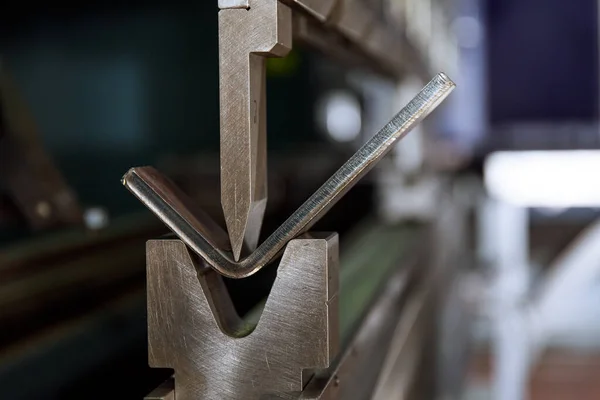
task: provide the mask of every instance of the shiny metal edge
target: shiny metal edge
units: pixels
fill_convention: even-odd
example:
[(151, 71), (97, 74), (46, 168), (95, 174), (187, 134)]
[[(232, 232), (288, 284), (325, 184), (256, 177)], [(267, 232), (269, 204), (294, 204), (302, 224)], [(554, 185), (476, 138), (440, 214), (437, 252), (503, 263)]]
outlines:
[(418, 93), (416, 97), (360, 149), (273, 233), (253, 252), (239, 261), (235, 261), (230, 251), (214, 247), (210, 244), (215, 242), (206, 229), (197, 229), (203, 222), (194, 219), (189, 210), (181, 208), (181, 202), (170, 202), (169, 198), (175, 198), (174, 194), (164, 195), (164, 188), (153, 187), (153, 182), (144, 181), (137, 171), (152, 167), (132, 168), (127, 172), (122, 181), (125, 186), (196, 253), (200, 256), (215, 270), (227, 277), (240, 279), (254, 274), (279, 255), (289, 241), (310, 229), (327, 211), (392, 149), (394, 144), (410, 132), (418, 123), (432, 112), (455, 88), (454, 82), (441, 72)]

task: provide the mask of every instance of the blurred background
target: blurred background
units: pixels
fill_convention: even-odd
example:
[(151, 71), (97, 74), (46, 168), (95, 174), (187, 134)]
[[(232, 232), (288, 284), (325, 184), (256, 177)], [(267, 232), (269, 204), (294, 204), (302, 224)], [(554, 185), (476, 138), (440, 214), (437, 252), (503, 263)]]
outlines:
[[(120, 183), (121, 176), (132, 166), (153, 165), (166, 173), (218, 221), (222, 221), (219, 182), (219, 92), (217, 2), (135, 2), (109, 3), (15, 5), (0, 14), (0, 387), (6, 399), (141, 398), (171, 375), (172, 371), (148, 368), (145, 283), (145, 241), (168, 232)], [(443, 47), (415, 46), (443, 64), (458, 88), (436, 114), (332, 209), (314, 230), (340, 232), (342, 254), (353, 250), (353, 237), (367, 219), (388, 226), (427, 220), (441, 208), (435, 182), (450, 180), (455, 198), (464, 205), (468, 232), (460, 244), (470, 258), (456, 272), (460, 310), (445, 312), (444, 361), (447, 390), (431, 399), (600, 399), (600, 190), (594, 182), (600, 169), (598, 1), (545, 0), (433, 0), (427, 5), (443, 8), (453, 40)], [(268, 61), (269, 202), (262, 233), (265, 238), (423, 86), (434, 73), (407, 70), (398, 79), (375, 73), (306, 46), (296, 45), (287, 58)], [(226, 282), (239, 314), (247, 314), (267, 293), (277, 270), (268, 268), (248, 280)]]

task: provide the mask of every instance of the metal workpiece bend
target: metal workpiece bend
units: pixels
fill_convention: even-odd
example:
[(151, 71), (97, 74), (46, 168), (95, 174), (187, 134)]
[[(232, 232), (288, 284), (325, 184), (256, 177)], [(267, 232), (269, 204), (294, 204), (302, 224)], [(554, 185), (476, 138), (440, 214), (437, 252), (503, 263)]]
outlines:
[(440, 73), (418, 93), (416, 97), (360, 149), (275, 231), (254, 251), (239, 261), (235, 261), (227, 244), (227, 234), (205, 214), (191, 208), (191, 201), (171, 182), (152, 167), (132, 168), (123, 178), (123, 184), (166, 224), (178, 237), (213, 268), (225, 276), (232, 278), (244, 278), (254, 274), (279, 255), (289, 241), (308, 231), (327, 211), (392, 149), (395, 143), (401, 139), (424, 118), (432, 112), (452, 91), (456, 85), (445, 74)]

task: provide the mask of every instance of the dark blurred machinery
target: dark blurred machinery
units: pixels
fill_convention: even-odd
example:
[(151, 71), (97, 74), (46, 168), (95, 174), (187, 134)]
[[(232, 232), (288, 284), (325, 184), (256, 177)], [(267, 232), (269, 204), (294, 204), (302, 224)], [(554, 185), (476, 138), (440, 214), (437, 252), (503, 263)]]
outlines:
[(4, 219), (15, 217), (14, 213), (9, 211), (12, 205), (25, 218), (29, 226), (36, 230), (48, 229), (53, 227), (75, 225), (82, 223), (82, 211), (74, 194), (43, 147), (31, 115), (23, 99), (19, 97), (16, 87), (9, 76), (5, 66), (0, 71), (0, 108), (2, 113), (0, 117), (0, 181), (8, 197), (1, 203), (5, 208)]
[[(79, 216), (78, 227), (10, 245), (0, 255), (0, 266), (9, 283), (0, 288), (7, 305), (1, 318), (16, 329), (6, 336), (0, 379), (10, 398), (57, 398), (114, 396), (115, 386), (127, 387), (116, 396), (140, 397), (165, 380), (148, 398), (264, 398), (272, 395), (285, 398), (346, 399), (432, 398), (456, 392), (461, 376), (461, 350), (448, 351), (448, 337), (443, 317), (450, 308), (464, 317), (456, 287), (462, 269), (468, 265), (468, 216), (471, 208), (456, 180), (439, 170), (440, 162), (427, 156), (431, 141), (422, 131), (395, 144), (448, 94), (451, 84), (441, 75), (409, 102), (437, 71), (455, 72), (456, 49), (450, 29), (451, 5), (435, 1), (219, 1), (219, 27), (211, 25), (197, 37), (219, 37), (221, 116), (220, 161), (209, 144), (205, 153), (151, 150), (160, 157), (142, 157), (121, 147), (105, 165), (111, 168), (139, 163), (154, 163), (185, 195), (180, 195), (148, 173), (139, 180), (141, 168), (126, 176), (125, 183), (179, 237), (160, 237), (165, 230), (155, 217), (132, 206), (97, 230), (86, 207), (67, 207)], [(190, 136), (189, 131), (171, 133), (156, 132), (137, 144), (156, 146)], [(97, 171), (89, 167), (80, 179), (66, 167), (84, 205), (89, 182)], [(262, 261), (236, 276), (235, 267), (272, 242)], [(371, 174), (325, 215), (327, 210), (386, 153), (390, 153)], [(339, 260), (337, 235), (302, 234), (321, 217), (313, 231), (340, 231)], [(216, 137), (215, 109), (208, 109), (212, 119), (203, 137)], [(307, 118), (316, 122), (295, 138), (285, 134), (304, 127)], [(216, 21), (216, 7), (205, 7), (202, 18)], [(266, 128), (270, 142), (292, 143), (288, 148), (270, 145), (267, 165)], [(155, 371), (145, 368), (147, 347), (152, 366), (175, 369)], [(41, 377), (36, 387), (24, 384), (32, 372)], [(378, 134), (373, 135), (408, 102), (409, 106)], [(215, 224), (209, 228), (198, 215), (200, 207)], [(313, 212), (319, 214), (297, 229), (295, 223)], [(366, 144), (349, 163), (338, 169), (353, 151)], [(457, 344), (456, 335), (465, 338), (453, 327), (449, 341)], [(218, 268), (222, 255), (233, 268)], [(111, 187), (109, 203), (122, 195)], [(317, 50), (327, 57), (308, 55), (306, 50)], [(217, 52), (203, 62), (217, 64)], [(213, 233), (227, 226), (229, 237)], [(310, 60), (307, 74), (297, 65)], [(283, 60), (266, 60), (265, 56), (286, 56)], [(421, 129), (432, 132), (435, 125), (425, 124)], [(106, 389), (106, 375), (115, 384)], [(270, 98), (267, 118), (266, 93)], [(179, 35), (178, 43), (190, 38)], [(182, 74), (172, 74), (174, 83)], [(314, 83), (313, 93), (304, 93)]]

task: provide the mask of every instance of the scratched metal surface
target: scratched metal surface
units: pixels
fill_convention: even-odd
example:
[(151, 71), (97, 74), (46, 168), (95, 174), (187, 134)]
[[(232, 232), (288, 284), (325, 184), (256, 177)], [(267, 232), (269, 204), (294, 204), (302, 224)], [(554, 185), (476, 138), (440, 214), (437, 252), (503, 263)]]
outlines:
[(220, 119), (221, 202), (234, 259), (239, 260), (244, 245), (252, 251), (256, 248), (267, 203), (267, 194), (266, 111), (266, 57), (284, 57), (292, 48), (292, 10), (277, 0), (253, 0), (248, 9), (223, 9), (218, 13), (219, 27)]
[[(383, 362), (387, 342), (396, 323), (394, 318), (381, 318), (382, 314), (397, 316), (402, 309), (400, 298), (406, 290), (407, 279), (418, 264), (418, 251), (414, 251), (425, 237), (427, 230), (425, 226), (414, 224), (383, 226), (372, 220), (367, 220), (357, 227), (345, 243), (347, 250), (342, 253), (341, 262), (339, 301), (339, 343), (342, 348), (336, 357), (345, 354), (345, 362), (333, 361), (329, 368), (321, 371), (318, 376), (302, 394), (297, 391), (287, 391), (275, 394), (267, 392), (263, 398), (316, 399), (340, 398), (335, 384), (325, 384), (322, 379), (329, 380), (334, 379), (328, 372), (338, 374), (338, 378), (344, 381), (344, 398), (364, 398), (364, 394), (370, 391), (377, 375), (377, 365)], [(236, 334), (246, 335), (259, 321), (265, 303), (259, 305), (240, 321), (235, 319), (223, 322)], [(266, 348), (288, 343), (293, 344), (298, 337), (276, 328), (272, 333), (277, 339), (272, 340)], [(251, 367), (247, 359), (221, 359), (229, 363), (228, 368), (245, 375)], [(369, 366), (366, 370), (371, 370), (373, 376), (362, 383), (350, 384), (357, 372), (365, 370), (365, 364)], [(208, 351), (210, 365), (218, 352)], [(303, 313), (314, 315), (309, 308), (302, 307)], [(197, 358), (196, 364), (205, 363), (205, 358)], [(232, 315), (221, 308), (221, 316)], [(262, 357), (265, 349), (258, 349), (258, 356)], [(375, 310), (380, 310), (367, 315), (367, 310)], [(198, 385), (207, 383), (200, 378)], [(245, 387), (242, 379), (240, 391)], [(245, 363), (243, 368), (237, 367), (241, 363)], [(379, 296), (384, 298), (374, 302)], [(234, 385), (240, 384), (239, 378)], [(288, 357), (287, 362), (294, 362)], [(255, 386), (260, 386), (258, 379)]]
[(280, 264), (277, 277), (255, 330), (247, 330), (235, 312), (220, 275), (213, 270), (194, 262), (184, 243), (179, 240), (164, 240), (150, 241), (147, 248), (148, 313), (149, 337), (149, 360), (152, 367), (174, 368), (175, 372), (175, 391), (178, 400), (197, 399), (215, 400), (258, 399), (265, 394), (300, 392), (310, 376), (302, 371), (327, 367), (338, 353), (338, 327), (337, 314), (338, 292), (338, 239), (336, 234), (328, 234), (319, 238), (299, 239), (290, 242)]

